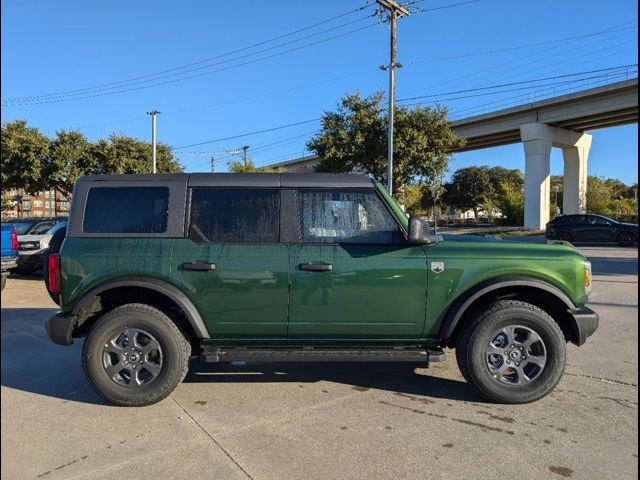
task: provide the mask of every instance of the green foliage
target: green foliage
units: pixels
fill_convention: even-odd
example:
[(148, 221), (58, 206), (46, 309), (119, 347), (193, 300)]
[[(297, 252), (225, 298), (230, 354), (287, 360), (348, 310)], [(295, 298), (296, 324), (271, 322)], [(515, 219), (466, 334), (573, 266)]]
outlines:
[[(322, 131), (307, 143), (307, 147), (320, 158), (315, 168), (317, 172), (345, 173), (355, 171), (368, 173), (380, 181), (385, 182), (387, 177), (387, 115), (382, 103), (383, 93), (379, 92), (364, 98), (359, 93), (343, 96), (336, 112), (326, 112), (322, 119)], [(447, 110), (443, 108), (418, 107), (413, 109), (399, 105), (395, 110), (394, 131), (394, 191), (416, 179), (432, 182), (440, 178), (447, 169), (450, 150), (464, 144), (463, 140), (455, 135), (447, 118)]]
[(48, 162), (50, 143), (49, 139), (34, 128), (28, 127), (25, 121), (19, 120), (2, 125), (1, 133), (1, 171), (2, 189), (19, 188), (24, 188), (29, 195), (45, 189), (47, 184), (44, 170)]
[(251, 159), (247, 159), (246, 162), (242, 161), (233, 161), (229, 162), (228, 167), (229, 171), (233, 173), (281, 173), (285, 172), (285, 167), (279, 167), (275, 168), (271, 167), (256, 167)]
[(495, 196), (495, 191), (490, 173), (490, 169), (485, 166), (478, 167), (474, 166), (457, 170), (453, 175), (451, 181), (445, 185), (444, 201), (450, 206), (457, 208), (464, 211), (469, 210), (473, 210), (476, 218), (480, 209), (485, 208), (490, 204)]
[(423, 213), (425, 209), (424, 201), (425, 195), (425, 184), (411, 184), (400, 187), (399, 191), (397, 195), (399, 203), (404, 206), (406, 212), (410, 214), (417, 215)]
[(524, 225), (524, 196), (522, 188), (516, 184), (507, 182), (503, 182), (499, 188), (499, 194), (497, 206), (504, 217), (504, 222), (513, 225)]
[(628, 186), (616, 179), (606, 179), (602, 177), (593, 176), (589, 176), (587, 188), (587, 212), (594, 213), (616, 218), (637, 216), (637, 210), (638, 206), (636, 197), (637, 185)]
[[(2, 124), (2, 189), (13, 188), (24, 189), (30, 194), (54, 188), (67, 197), (72, 191), (74, 182), (82, 175), (97, 174), (150, 173), (151, 167), (152, 148), (150, 143), (125, 136), (113, 135), (107, 139), (90, 142), (80, 131), (58, 131), (53, 139), (49, 139), (34, 128), (27, 127), (26, 122), (20, 120)], [(157, 148), (157, 172), (162, 173), (181, 173), (182, 168), (167, 145), (159, 144)]]

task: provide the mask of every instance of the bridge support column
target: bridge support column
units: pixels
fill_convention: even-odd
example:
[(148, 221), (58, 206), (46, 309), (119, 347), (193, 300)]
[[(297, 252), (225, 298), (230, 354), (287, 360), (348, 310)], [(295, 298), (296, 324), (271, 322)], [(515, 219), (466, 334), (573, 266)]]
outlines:
[(584, 133), (575, 146), (563, 147), (564, 169), (563, 202), (563, 214), (577, 214), (586, 212), (586, 199), (588, 171), (587, 166), (589, 152), (592, 140), (592, 136)]
[(523, 135), (525, 154), (526, 158), (525, 163), (525, 213), (524, 217), (525, 229), (538, 230), (542, 228), (549, 220), (550, 204), (550, 159), (552, 143), (544, 138), (530, 138), (525, 140), (525, 136)]
[(550, 156), (552, 147), (561, 147), (565, 153), (565, 177), (564, 204), (565, 214), (577, 208), (586, 208), (586, 180), (587, 174), (586, 163), (592, 136), (539, 123), (531, 123), (520, 126), (520, 133), (524, 146), (526, 159), (525, 168), (525, 229), (540, 230), (544, 228), (550, 217)]

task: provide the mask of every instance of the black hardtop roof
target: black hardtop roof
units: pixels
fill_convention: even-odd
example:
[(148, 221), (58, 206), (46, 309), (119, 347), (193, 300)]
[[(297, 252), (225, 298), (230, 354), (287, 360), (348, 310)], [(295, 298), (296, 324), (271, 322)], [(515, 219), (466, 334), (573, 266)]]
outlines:
[(185, 183), (191, 187), (215, 186), (220, 187), (310, 187), (325, 188), (332, 187), (373, 188), (373, 180), (366, 175), (358, 174), (342, 174), (320, 173), (303, 174), (289, 173), (186, 173), (184, 174), (131, 174), (109, 175), (91, 175), (80, 177), (76, 182), (123, 182), (123, 184), (130, 182), (174, 182)]

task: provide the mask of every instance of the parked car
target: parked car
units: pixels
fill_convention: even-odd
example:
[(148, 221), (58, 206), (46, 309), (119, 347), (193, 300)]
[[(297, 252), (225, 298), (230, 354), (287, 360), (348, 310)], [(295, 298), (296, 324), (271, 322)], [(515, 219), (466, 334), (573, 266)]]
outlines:
[(63, 217), (54, 218), (42, 217), (32, 217), (28, 218), (12, 219), (12, 223), (16, 230), (18, 235), (24, 235), (32, 233), (42, 233), (58, 222), (67, 219)]
[(18, 246), (17, 233), (13, 225), (8, 223), (1, 223), (1, 279), (0, 290), (3, 290), (6, 284), (7, 278), (11, 270), (15, 268), (17, 264), (18, 250)]
[(565, 215), (559, 216), (547, 223), (545, 233), (546, 238), (566, 241), (571, 242), (616, 242), (622, 246), (632, 246), (638, 242), (638, 224), (623, 223), (604, 216), (592, 214), (577, 214), (575, 215)]
[(20, 274), (25, 275), (31, 274), (43, 265), (43, 261), (48, 251), (49, 243), (56, 232), (66, 227), (68, 220), (51, 220), (36, 225), (30, 229), (28, 234), (22, 235), (18, 235), (19, 249), (18, 263), (16, 271)]
[(430, 235), (428, 223), (416, 217), (407, 217), (381, 184), (364, 175), (300, 174), (178, 174), (174, 175), (116, 175), (83, 177), (77, 181), (68, 229), (60, 252), (48, 256), (48, 288), (61, 310), (46, 322), (46, 331), (55, 344), (70, 345), (74, 338), (85, 337), (81, 362), (90, 385), (107, 401), (120, 405), (144, 406), (166, 398), (185, 376), (192, 353), (206, 361), (331, 359), (441, 361), (446, 347), (455, 347), (458, 364), (469, 385), (493, 402), (527, 403), (547, 395), (558, 383), (565, 369), (567, 341), (582, 345), (598, 326), (599, 316), (586, 306), (591, 289), (591, 265), (576, 248), (563, 244), (532, 244), (475, 237)]

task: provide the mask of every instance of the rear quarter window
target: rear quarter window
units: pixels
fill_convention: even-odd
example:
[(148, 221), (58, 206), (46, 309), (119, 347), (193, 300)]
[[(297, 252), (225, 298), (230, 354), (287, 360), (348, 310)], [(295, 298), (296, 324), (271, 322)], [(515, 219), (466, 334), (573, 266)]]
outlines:
[(168, 215), (169, 191), (168, 187), (93, 187), (88, 191), (83, 220), (83, 232), (88, 233), (116, 234), (123, 233), (129, 234), (146, 233), (163, 233), (167, 231)]

